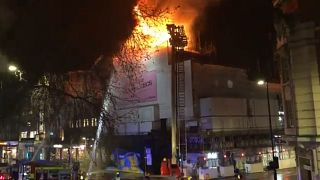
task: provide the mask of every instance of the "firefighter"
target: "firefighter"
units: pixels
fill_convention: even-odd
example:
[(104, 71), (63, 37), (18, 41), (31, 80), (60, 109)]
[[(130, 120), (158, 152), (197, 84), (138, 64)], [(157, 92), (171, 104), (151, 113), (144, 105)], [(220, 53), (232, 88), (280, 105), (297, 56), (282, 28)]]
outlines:
[(162, 160), (160, 169), (161, 175), (170, 175), (170, 172), (167, 159), (166, 158), (162, 158), (164, 159)]

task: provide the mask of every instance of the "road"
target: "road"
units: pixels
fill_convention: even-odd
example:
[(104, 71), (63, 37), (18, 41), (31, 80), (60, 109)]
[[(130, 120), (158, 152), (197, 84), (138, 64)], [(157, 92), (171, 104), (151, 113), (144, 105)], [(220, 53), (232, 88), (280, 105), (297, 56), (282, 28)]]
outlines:
[[(277, 180), (297, 180), (297, 177), (296, 168), (291, 168), (293, 169), (278, 170), (277, 173)], [(273, 180), (273, 172), (271, 171), (267, 172), (250, 174), (246, 174), (243, 179), (246, 180)], [(132, 176), (128, 174), (127, 177), (122, 177), (121, 180), (130, 180), (134, 179), (139, 180), (174, 180), (177, 178), (171, 177), (167, 177), (156, 175), (151, 176), (148, 178), (143, 177), (143, 175), (142, 175), (138, 177), (133, 177), (135, 176), (129, 177)], [(235, 177), (229, 177), (227, 178), (219, 178), (219, 180), (235, 180)], [(107, 179), (105, 178), (99, 178), (102, 179)], [(111, 178), (107, 178), (108, 179), (110, 179)]]
[[(297, 180), (297, 175), (296, 168), (291, 168), (293, 169), (278, 170), (277, 173), (277, 180)], [(267, 172), (261, 173), (250, 174), (246, 174), (244, 179), (247, 180), (273, 180), (273, 172), (271, 171)], [(233, 177), (231, 178), (223, 178), (223, 180), (234, 180), (235, 178)]]

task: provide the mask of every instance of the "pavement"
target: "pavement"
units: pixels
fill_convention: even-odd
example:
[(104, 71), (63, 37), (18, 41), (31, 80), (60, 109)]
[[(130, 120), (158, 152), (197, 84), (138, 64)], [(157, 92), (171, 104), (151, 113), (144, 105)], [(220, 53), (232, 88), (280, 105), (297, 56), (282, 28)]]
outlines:
[[(277, 180), (297, 180), (297, 175), (296, 168), (292, 168), (290, 169), (278, 170), (277, 173)], [(245, 174), (244, 173), (243, 180), (273, 180), (273, 171), (268, 171), (268, 172), (249, 174)], [(151, 175), (151, 176), (147, 178), (142, 176), (136, 177), (135, 177), (130, 174), (128, 174), (127, 177), (122, 177), (121, 180), (130, 180), (134, 179), (139, 180), (176, 180), (176, 178), (171, 176), (169, 176)], [(220, 178), (217, 180), (235, 180), (235, 177), (229, 177), (227, 178)], [(113, 179), (112, 177), (106, 178), (107, 177), (102, 177), (97, 179)]]
[[(296, 168), (291, 168), (289, 169), (278, 170), (277, 172), (277, 180), (297, 180), (297, 175)], [(273, 180), (273, 171), (267, 171), (269, 172), (257, 173), (249, 174), (245, 174), (243, 178), (245, 180)], [(152, 180), (156, 180), (160, 179), (167, 180), (176, 179), (173, 177), (166, 177), (156, 176), (152, 176), (148, 179)], [(235, 177), (229, 177), (227, 178), (219, 178), (219, 180), (235, 180)]]
[[(289, 169), (277, 170), (277, 180), (297, 180), (297, 173), (296, 168), (291, 168)], [(248, 180), (273, 180), (273, 171), (269, 171), (267, 172), (259, 173), (249, 174), (245, 174), (243, 179)], [(220, 179), (227, 180), (232, 180), (236, 179), (233, 177), (229, 177), (231, 178), (222, 178)]]

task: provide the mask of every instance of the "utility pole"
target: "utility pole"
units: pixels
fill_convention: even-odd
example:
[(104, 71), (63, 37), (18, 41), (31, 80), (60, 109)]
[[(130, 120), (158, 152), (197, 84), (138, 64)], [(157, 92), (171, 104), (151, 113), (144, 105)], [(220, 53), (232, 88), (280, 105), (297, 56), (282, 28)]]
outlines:
[(169, 41), (172, 47), (171, 68), (171, 87), (172, 92), (171, 104), (172, 108), (171, 129), (171, 138), (172, 152), (172, 156), (171, 163), (173, 164), (177, 164), (177, 157), (181, 155), (179, 154), (178, 156), (177, 151), (177, 138), (179, 138), (179, 143), (180, 141), (180, 136), (177, 137), (177, 129), (179, 133), (180, 131), (178, 125), (179, 124), (177, 120), (178, 115), (177, 108), (177, 62), (178, 64), (177, 54), (179, 51), (183, 51), (184, 49), (187, 45), (187, 38), (184, 31), (184, 27), (182, 26), (177, 26), (173, 24), (167, 24), (167, 29), (171, 37)]

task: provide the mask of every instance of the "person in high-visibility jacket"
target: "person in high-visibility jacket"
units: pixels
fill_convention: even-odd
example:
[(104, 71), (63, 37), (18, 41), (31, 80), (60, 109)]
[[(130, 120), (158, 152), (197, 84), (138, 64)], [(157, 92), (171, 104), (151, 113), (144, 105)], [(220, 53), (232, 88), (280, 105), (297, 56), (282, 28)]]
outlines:
[(162, 158), (164, 159), (162, 160), (160, 169), (161, 175), (170, 175), (170, 170), (168, 164), (168, 162), (166, 158)]

